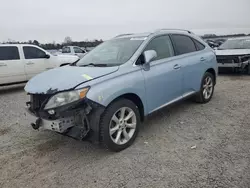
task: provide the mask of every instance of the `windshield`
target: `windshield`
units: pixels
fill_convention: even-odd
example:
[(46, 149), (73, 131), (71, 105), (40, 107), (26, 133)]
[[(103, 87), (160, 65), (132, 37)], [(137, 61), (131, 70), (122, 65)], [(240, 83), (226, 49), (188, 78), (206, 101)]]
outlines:
[(218, 49), (250, 49), (250, 39), (228, 39), (226, 42), (221, 45)]
[(142, 43), (145, 38), (120, 38), (116, 39), (113, 39), (105, 42), (101, 44), (95, 48), (83, 57), (77, 64), (77, 66), (117, 66), (122, 64), (128, 61), (136, 51)]

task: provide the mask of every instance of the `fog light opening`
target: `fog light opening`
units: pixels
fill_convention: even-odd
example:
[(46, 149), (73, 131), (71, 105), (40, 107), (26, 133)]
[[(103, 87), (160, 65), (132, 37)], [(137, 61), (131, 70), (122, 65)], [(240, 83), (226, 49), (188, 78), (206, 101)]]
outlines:
[(50, 110), (47, 112), (51, 115), (54, 115), (55, 113), (55, 111), (54, 110)]

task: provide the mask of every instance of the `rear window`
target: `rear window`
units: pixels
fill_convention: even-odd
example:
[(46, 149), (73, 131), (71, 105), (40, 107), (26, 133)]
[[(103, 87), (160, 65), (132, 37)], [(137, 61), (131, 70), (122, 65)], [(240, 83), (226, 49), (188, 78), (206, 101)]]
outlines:
[(190, 37), (183, 35), (172, 35), (172, 37), (175, 47), (176, 55), (180, 55), (188, 53), (194, 52), (196, 51), (196, 47), (193, 41)]
[(197, 51), (201, 51), (201, 50), (205, 49), (205, 45), (204, 45), (198, 41), (194, 39), (193, 40), (196, 46), (197, 50)]
[(1, 47), (0, 48), (0, 60), (16, 60), (20, 59), (18, 48), (14, 46), (3, 46)]

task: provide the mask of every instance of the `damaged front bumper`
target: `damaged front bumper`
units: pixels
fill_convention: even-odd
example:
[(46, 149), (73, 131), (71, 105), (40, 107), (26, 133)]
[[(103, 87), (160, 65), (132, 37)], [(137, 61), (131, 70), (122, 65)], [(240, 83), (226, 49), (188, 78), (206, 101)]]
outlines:
[(217, 55), (216, 58), (217, 56), (218, 67), (221, 68), (231, 68), (236, 69), (240, 71), (245, 71), (243, 70), (249, 69), (250, 61), (250, 55)]
[[(76, 139), (82, 140), (87, 137), (94, 142), (99, 142), (99, 124), (100, 118), (105, 108), (105, 107), (101, 105), (86, 98), (83, 100), (52, 109), (48, 110), (44, 110), (42, 105), (38, 107), (33, 104), (38, 102), (34, 100), (34, 96), (31, 96), (31, 101), (26, 103), (26, 107), (25, 108), (27, 112), (35, 118), (34, 122), (30, 125), (35, 129), (44, 129), (54, 131), (72, 137)], [(44, 101), (41, 103), (45, 103)]]
[(229, 63), (218, 63), (218, 67), (221, 68), (231, 68), (229, 67), (234, 68), (239, 68), (243, 69), (248, 65), (250, 64), (250, 61), (244, 61), (246, 62), (233, 63), (235, 62)]

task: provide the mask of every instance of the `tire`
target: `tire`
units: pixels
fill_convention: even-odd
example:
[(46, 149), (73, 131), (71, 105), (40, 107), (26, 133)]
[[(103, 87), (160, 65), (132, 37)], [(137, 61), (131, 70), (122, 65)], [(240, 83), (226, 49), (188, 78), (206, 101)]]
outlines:
[[(202, 80), (200, 90), (195, 97), (195, 102), (199, 103), (203, 103), (204, 104), (209, 102), (213, 96), (215, 83), (215, 79), (214, 75), (208, 72), (206, 72), (203, 77)], [(211, 80), (211, 84), (207, 84), (210, 85), (205, 88), (204, 87), (204, 86), (208, 80)], [(209, 95), (206, 95), (206, 90)], [(211, 91), (210, 89), (211, 87)], [(208, 92), (209, 91), (211, 92)]]
[[(132, 144), (136, 138), (139, 130), (140, 124), (140, 115), (139, 111), (137, 107), (132, 101), (125, 99), (120, 99), (112, 103), (107, 107), (102, 116), (100, 122), (100, 143), (106, 148), (112, 151), (113, 151), (117, 152), (125, 149), (131, 145), (133, 145)], [(131, 114), (134, 114), (131, 118), (126, 121), (126, 117), (130, 117)], [(124, 118), (121, 117), (124, 110)], [(124, 133), (124, 129), (127, 133), (127, 134)], [(120, 139), (118, 139), (119, 137), (120, 135)], [(126, 139), (125, 134), (127, 137)]]
[(250, 62), (247, 67), (247, 74), (250, 75)]

